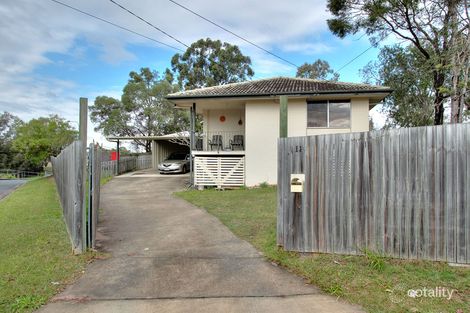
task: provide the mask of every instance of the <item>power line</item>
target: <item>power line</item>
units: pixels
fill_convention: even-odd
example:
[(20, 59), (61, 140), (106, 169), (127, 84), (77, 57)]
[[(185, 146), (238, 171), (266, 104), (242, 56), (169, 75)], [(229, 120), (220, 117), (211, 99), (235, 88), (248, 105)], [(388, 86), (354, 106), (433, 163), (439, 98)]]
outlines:
[[(344, 68), (353, 62), (368, 51), (373, 48), (377, 46), (378, 46), (379, 43), (387, 38), (390, 34), (391, 33), (387, 34), (382, 38), (378, 40), (375, 44), (376, 45), (372, 45), (363, 51), (358, 55), (349, 61), (337, 70), (336, 73), (338, 73)], [(365, 34), (359, 38), (359, 39), (363, 37)]]
[(266, 49), (247, 39), (226, 28), (215, 22), (207, 18), (187, 7), (173, 0), (168, 0), (171, 2), (189, 12), (208, 22), (217, 27), (233, 35), (238, 38), (267, 53), (297, 68), (299, 67), (299, 66), (292, 62)]
[(335, 72), (339, 73), (343, 68), (344, 68), (353, 62), (368, 51), (374, 47), (375, 46), (371, 46), (365, 50), (355, 57), (345, 64)]
[(189, 48), (189, 46), (170, 34), (156, 26), (146, 20), (128, 9), (120, 4), (113, 0), (108, 0), (112, 3), (124, 10), (130, 14), (134, 16), (148, 25), (172, 39), (181, 44), (187, 48)]
[(185, 51), (181, 49), (165, 43), (132, 30), (128, 28), (124, 27), (112, 22), (94, 15), (90, 13), (84, 11), (57, 0), (49, 0), (51, 1), (58, 4), (90, 17), (96, 19), (100, 21), (108, 24), (136, 35), (152, 41), (164, 46), (183, 52)]
[[(158, 31), (162, 33), (181, 44), (188, 48), (189, 48), (189, 46), (170, 34), (166, 32), (158, 27), (154, 25), (135, 13), (113, 0), (108, 0), (111, 2), (122, 9), (140, 20)], [(210, 60), (208, 56), (203, 55), (202, 57), (207, 58), (205, 59)], [(254, 75), (252, 77), (256, 78)]]

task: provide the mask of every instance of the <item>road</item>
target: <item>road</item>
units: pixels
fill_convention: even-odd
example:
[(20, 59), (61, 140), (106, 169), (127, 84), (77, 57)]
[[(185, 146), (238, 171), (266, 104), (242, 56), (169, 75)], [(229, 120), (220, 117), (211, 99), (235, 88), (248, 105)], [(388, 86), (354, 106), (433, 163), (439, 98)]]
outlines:
[(22, 185), (26, 182), (25, 180), (5, 179), (0, 179), (0, 199), (2, 199), (12, 192), (13, 191), (18, 187)]

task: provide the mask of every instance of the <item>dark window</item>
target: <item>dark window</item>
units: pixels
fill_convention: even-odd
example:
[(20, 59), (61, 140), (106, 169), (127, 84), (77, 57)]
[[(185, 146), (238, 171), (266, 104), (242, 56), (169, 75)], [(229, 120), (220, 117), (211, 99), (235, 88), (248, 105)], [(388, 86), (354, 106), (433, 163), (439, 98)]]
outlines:
[(351, 111), (350, 104), (350, 100), (332, 100), (330, 101), (309, 101), (307, 104), (307, 112), (308, 116), (307, 125), (309, 127), (338, 128), (350, 128), (350, 117)]
[(310, 102), (306, 105), (308, 105), (308, 127), (327, 127), (327, 102)]
[(187, 155), (183, 153), (173, 153), (166, 159), (169, 160), (185, 160)]

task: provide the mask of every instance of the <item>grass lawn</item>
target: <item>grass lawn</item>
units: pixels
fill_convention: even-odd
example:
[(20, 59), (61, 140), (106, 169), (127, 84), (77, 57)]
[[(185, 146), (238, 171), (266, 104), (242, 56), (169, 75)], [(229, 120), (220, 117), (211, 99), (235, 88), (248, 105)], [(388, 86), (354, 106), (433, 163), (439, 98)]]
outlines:
[(79, 256), (72, 255), (70, 242), (62, 216), (62, 212), (53, 177), (32, 180), (21, 187), (0, 202), (0, 312), (29, 312), (39, 307), (81, 273), (86, 263), (94, 256), (91, 252)]
[[(276, 190), (273, 186), (264, 188), (221, 191), (211, 190), (178, 192), (176, 195), (206, 210), (217, 217), (233, 232), (241, 238), (251, 243), (269, 259), (304, 277), (310, 282), (330, 294), (363, 306), (369, 312), (470, 312), (470, 268), (451, 267), (444, 263), (417, 261), (409, 261), (386, 258), (369, 251), (366, 256), (351, 256), (320, 254), (302, 254), (286, 252), (276, 246)], [(444, 287), (457, 290), (450, 299), (423, 297), (412, 298), (407, 296), (407, 290), (424, 288), (433, 289), (437, 287)]]

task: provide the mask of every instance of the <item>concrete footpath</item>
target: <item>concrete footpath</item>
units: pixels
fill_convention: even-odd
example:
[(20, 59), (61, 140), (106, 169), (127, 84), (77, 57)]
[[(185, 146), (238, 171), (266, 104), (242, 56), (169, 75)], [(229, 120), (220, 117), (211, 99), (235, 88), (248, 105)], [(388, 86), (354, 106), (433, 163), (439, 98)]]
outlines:
[(99, 225), (100, 239), (100, 249), (111, 254), (106, 260), (98, 260), (87, 266), (85, 274), (47, 305), (41, 308), (39, 312), (241, 312), (363, 312), (361, 308), (340, 302), (336, 298), (322, 294), (315, 287), (307, 285), (302, 279), (266, 261), (251, 245), (232, 234), (220, 221), (203, 210), (172, 196), (172, 192), (182, 188), (187, 177), (170, 176), (166, 177), (133, 177), (115, 178), (102, 188), (102, 207), (104, 211)]

